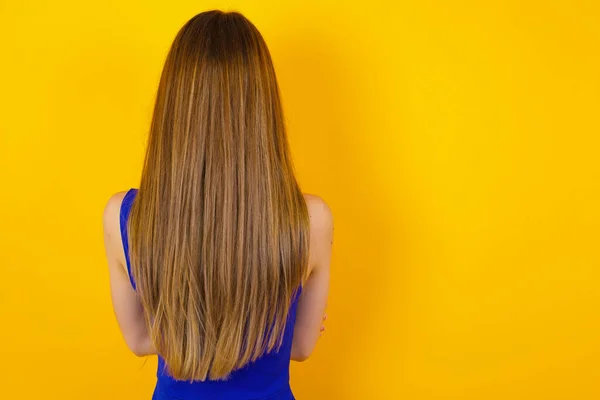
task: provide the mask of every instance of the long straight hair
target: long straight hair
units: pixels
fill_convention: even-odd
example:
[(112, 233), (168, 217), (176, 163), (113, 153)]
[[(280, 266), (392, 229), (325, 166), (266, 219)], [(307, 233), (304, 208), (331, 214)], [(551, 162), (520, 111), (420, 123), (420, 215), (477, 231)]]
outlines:
[(211, 11), (195, 15), (178, 33), (168, 54), (159, 84), (140, 187), (133, 205), (129, 222), (132, 270), (151, 338), (157, 351), (165, 360), (170, 375), (179, 380), (221, 379), (264, 354), (280, 348), (290, 305), (307, 272), (309, 235), (309, 219), (306, 205), (295, 176), (288, 146), (279, 90), (271, 57), (262, 36), (253, 24), (240, 14)]

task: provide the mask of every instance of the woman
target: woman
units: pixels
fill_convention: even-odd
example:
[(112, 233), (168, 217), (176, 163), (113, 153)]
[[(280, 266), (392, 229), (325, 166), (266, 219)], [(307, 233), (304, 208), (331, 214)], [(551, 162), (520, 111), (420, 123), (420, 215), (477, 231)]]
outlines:
[(302, 194), (295, 178), (288, 147), (278, 86), (269, 52), (258, 30), (242, 14), (213, 11), (196, 15), (180, 30), (168, 54), (158, 90), (140, 187), (112, 196), (104, 212), (105, 241), (114, 311), (127, 345), (138, 356), (159, 354), (159, 366), (153, 399), (294, 399), (289, 384), (289, 361), (304, 361), (313, 351), (324, 319), (329, 280), (329, 267), (333, 229), (332, 216), (327, 204), (317, 196)]

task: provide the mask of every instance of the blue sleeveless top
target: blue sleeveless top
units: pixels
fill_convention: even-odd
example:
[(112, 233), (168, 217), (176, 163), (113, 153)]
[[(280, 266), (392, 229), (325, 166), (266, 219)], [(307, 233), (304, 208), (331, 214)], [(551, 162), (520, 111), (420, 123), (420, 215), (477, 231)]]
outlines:
[[(299, 291), (294, 299), (289, 312), (283, 338), (283, 343), (279, 351), (266, 354), (255, 361), (232, 373), (226, 380), (214, 381), (179, 381), (168, 375), (164, 359), (158, 355), (157, 382), (152, 399), (157, 400), (288, 400), (295, 400), (289, 385), (289, 367), (293, 332), (299, 295)], [(127, 231), (127, 221), (137, 190), (131, 188), (125, 196), (122, 203), (120, 213), (120, 222), (121, 236), (131, 285), (136, 289), (136, 284), (131, 272)]]

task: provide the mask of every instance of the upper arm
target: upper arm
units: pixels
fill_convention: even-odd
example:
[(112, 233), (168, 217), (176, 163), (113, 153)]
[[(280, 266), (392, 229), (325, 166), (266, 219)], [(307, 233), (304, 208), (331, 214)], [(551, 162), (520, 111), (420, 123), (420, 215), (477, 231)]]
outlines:
[(120, 225), (120, 208), (126, 192), (120, 192), (110, 198), (104, 210), (103, 218), (105, 250), (109, 269), (110, 288), (113, 307), (120, 329), (129, 348), (138, 355), (148, 353), (148, 336), (142, 307), (138, 297), (129, 280), (121, 236)]
[(328, 272), (331, 256), (333, 237), (333, 216), (330, 208), (326, 202), (321, 198), (315, 195), (305, 194), (310, 221), (309, 274)]
[(115, 272), (119, 269), (126, 271), (125, 261), (120, 229), (120, 210), (123, 199), (125, 195), (125, 192), (119, 192), (112, 196), (108, 201), (105, 207), (103, 215), (104, 242), (107, 259), (111, 273)]
[(293, 349), (296, 359), (302, 360), (308, 357), (314, 348), (319, 336), (321, 323), (325, 312), (329, 288), (330, 270), (330, 264), (333, 236), (333, 219), (331, 211), (327, 204), (319, 196), (305, 195), (310, 219), (309, 277), (304, 285), (299, 302), (294, 332)]

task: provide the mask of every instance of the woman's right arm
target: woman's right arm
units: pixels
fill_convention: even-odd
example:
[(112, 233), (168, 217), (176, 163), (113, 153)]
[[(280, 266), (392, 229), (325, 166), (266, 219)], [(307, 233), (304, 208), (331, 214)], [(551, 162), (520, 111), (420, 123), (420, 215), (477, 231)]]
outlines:
[(319, 337), (326, 307), (329, 287), (330, 268), (333, 234), (333, 219), (331, 211), (327, 204), (319, 196), (305, 195), (310, 221), (309, 277), (303, 287), (298, 306), (292, 344), (291, 360), (304, 361), (309, 357), (313, 350)]

